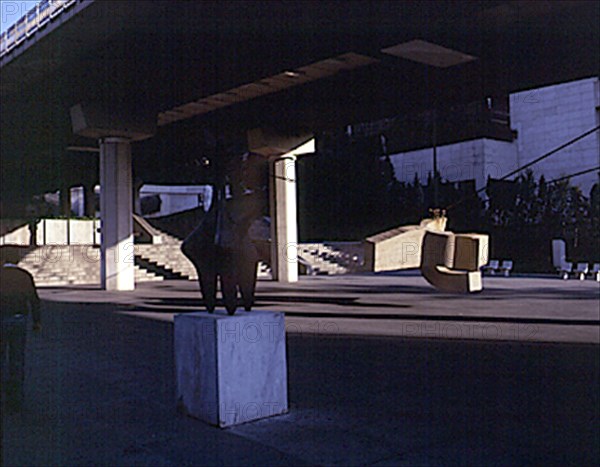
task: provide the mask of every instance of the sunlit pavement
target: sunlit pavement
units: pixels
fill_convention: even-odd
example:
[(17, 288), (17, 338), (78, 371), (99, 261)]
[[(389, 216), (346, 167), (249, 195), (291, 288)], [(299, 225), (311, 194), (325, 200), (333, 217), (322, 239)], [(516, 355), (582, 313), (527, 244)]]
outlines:
[(175, 412), (172, 315), (202, 309), (196, 283), (179, 281), (139, 285), (135, 292), (111, 293), (92, 288), (42, 289), (44, 331), (28, 336), (26, 406), (22, 415), (3, 414), (3, 465), (457, 465), (593, 465), (600, 459), (599, 435), (599, 287), (597, 282), (563, 281), (552, 278), (486, 278), (484, 292), (466, 297), (438, 293), (416, 275), (360, 275), (340, 277), (309, 277), (294, 285), (259, 282), (256, 308), (287, 313), (290, 414), (221, 431)]
[[(589, 279), (585, 281), (573, 280), (565, 281), (552, 277), (544, 278), (522, 277), (484, 277), (484, 289), (481, 293), (469, 295), (439, 293), (418, 274), (380, 275), (367, 274), (363, 275), (302, 277), (297, 284), (281, 284), (269, 281), (259, 281), (255, 309), (286, 312), (286, 327), (289, 334), (365, 335), (428, 338), (576, 342), (600, 343), (600, 284)], [(95, 288), (45, 289), (40, 292), (42, 297), (50, 301), (92, 303), (115, 303), (114, 310), (120, 313), (154, 319), (172, 321), (175, 313), (204, 310), (197, 282), (186, 281), (166, 281), (161, 283), (143, 283), (133, 292), (106, 292)]]

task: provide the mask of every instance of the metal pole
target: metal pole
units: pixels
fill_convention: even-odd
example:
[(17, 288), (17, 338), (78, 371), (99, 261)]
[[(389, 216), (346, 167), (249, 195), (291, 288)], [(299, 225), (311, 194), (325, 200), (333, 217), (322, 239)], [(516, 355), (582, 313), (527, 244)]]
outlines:
[(435, 108), (433, 110), (432, 140), (433, 152), (433, 165), (434, 203), (435, 208), (439, 207), (438, 204), (438, 175), (437, 146), (437, 112)]

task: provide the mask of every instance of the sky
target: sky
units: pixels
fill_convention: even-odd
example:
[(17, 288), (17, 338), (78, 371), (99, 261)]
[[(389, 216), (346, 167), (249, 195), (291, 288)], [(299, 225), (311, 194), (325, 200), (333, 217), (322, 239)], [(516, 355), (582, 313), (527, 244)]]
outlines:
[(38, 1), (14, 0), (0, 0), (0, 15), (1, 17), (0, 32), (3, 32), (16, 22), (38, 3)]

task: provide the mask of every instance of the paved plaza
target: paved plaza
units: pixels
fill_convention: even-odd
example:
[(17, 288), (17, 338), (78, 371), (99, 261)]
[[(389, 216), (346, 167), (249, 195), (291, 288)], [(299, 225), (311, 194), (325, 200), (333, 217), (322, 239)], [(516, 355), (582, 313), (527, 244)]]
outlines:
[(28, 337), (25, 408), (22, 414), (2, 413), (2, 465), (558, 465), (591, 465), (599, 462), (600, 359), (598, 349), (600, 326), (599, 287), (597, 282), (526, 277), (486, 278), (484, 292), (467, 297), (438, 293), (416, 274), (373, 274), (332, 277), (303, 277), (298, 284), (288, 285), (262, 281), (258, 285), (256, 309), (286, 312), (290, 414), (222, 430), (176, 413), (172, 324), (174, 314), (202, 309), (196, 282), (176, 281), (139, 285), (135, 292), (108, 292), (88, 287), (41, 289), (43, 332)]
[[(285, 311), (288, 333), (305, 335), (324, 334), (335, 335), (449, 338), (520, 341), (600, 343), (600, 284), (594, 281), (560, 280), (553, 276), (528, 277), (484, 277), (484, 291), (470, 295), (444, 294), (431, 287), (416, 271), (386, 274), (365, 274), (334, 276), (303, 276), (298, 283), (288, 285), (266, 280), (258, 282), (255, 310)], [(88, 287), (47, 289), (40, 295), (49, 301), (71, 303), (112, 303), (116, 313), (171, 322), (175, 313), (204, 310), (197, 283), (189, 281), (166, 281), (161, 283), (139, 284), (134, 292), (108, 292)]]

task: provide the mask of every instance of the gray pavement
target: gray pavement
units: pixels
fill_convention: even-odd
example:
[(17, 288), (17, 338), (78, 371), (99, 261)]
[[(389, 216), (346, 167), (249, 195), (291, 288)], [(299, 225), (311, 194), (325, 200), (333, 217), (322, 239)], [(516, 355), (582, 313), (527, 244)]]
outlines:
[(221, 430), (175, 412), (172, 316), (179, 312), (197, 311), (201, 304), (195, 283), (176, 281), (140, 285), (135, 292), (111, 293), (92, 288), (42, 289), (44, 330), (38, 335), (30, 335), (27, 354), (26, 405), (22, 414), (2, 413), (2, 465), (548, 465), (593, 465), (599, 462), (600, 359), (598, 349), (600, 316), (598, 283), (534, 278), (490, 278), (482, 294), (466, 297), (437, 293), (418, 276), (401, 274), (303, 278), (296, 286), (259, 282), (256, 308), (286, 312), (290, 414)]

